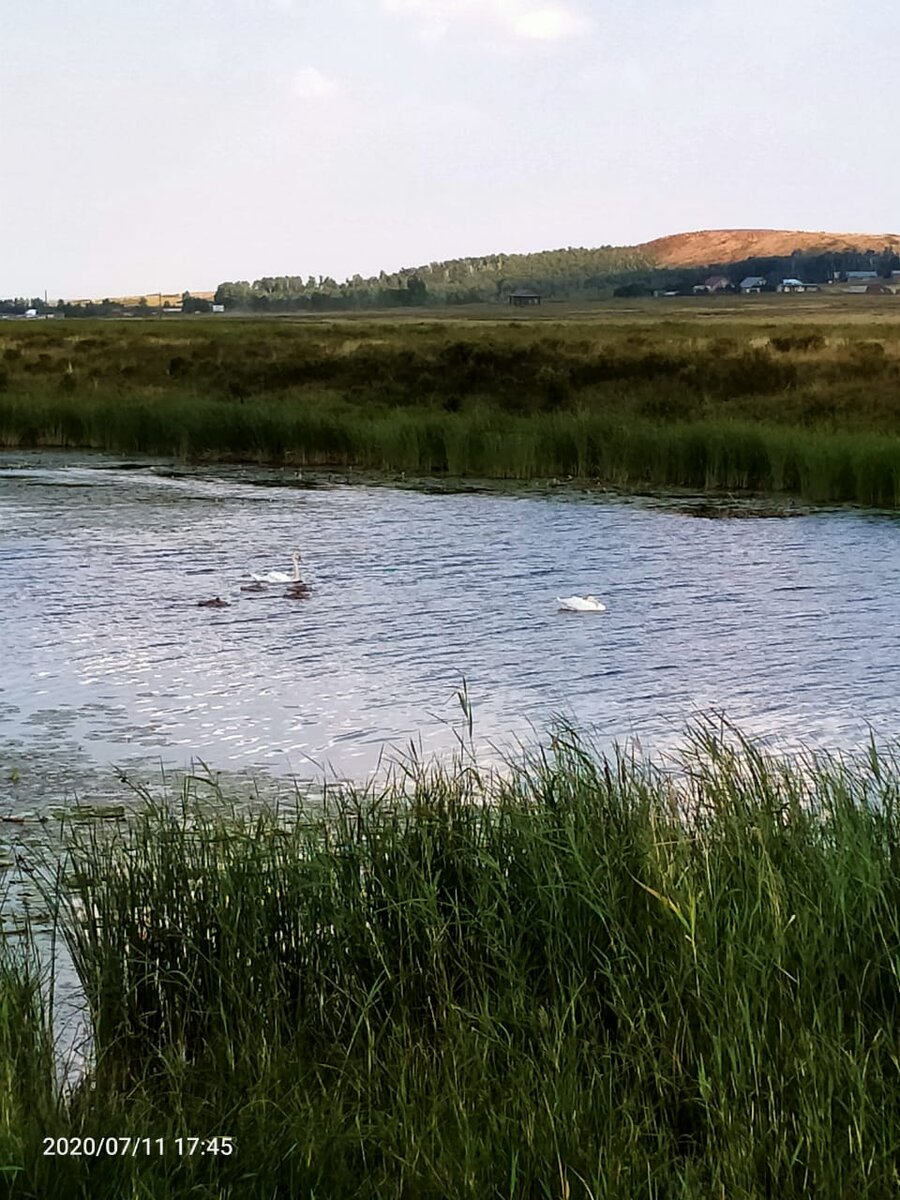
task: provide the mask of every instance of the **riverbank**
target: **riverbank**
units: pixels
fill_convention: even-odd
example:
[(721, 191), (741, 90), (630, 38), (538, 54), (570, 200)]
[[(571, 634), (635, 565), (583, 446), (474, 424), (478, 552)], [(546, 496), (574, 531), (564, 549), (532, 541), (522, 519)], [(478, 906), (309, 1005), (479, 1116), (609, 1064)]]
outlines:
[(409, 321), (212, 321), (10, 323), (0, 329), (0, 446), (98, 449), (115, 453), (302, 466), (310, 465), (496, 479), (578, 478), (622, 488), (649, 486), (792, 494), (813, 501), (846, 501), (891, 508), (900, 504), (900, 324), (807, 323), (730, 318), (719, 321), (681, 315), (670, 321)]
[(88, 1078), (61, 1102), (55, 1097), (46, 1008), (6, 939), (0, 981), (0, 1075), (4, 1084), (0, 1158), (7, 1194), (18, 1197), (239, 1196), (303, 1195), (386, 1198), (581, 1197), (883, 1196), (893, 1189), (900, 1094), (893, 1030), (896, 1022), (900, 763), (890, 747), (845, 758), (776, 759), (719, 726), (697, 728), (674, 774), (622, 753), (603, 758), (566, 729), (500, 774), (483, 772), (464, 750), (447, 770), (408, 761), (405, 775), (374, 793), (334, 792), (327, 814), (208, 816), (198, 806), (151, 807), (132, 824), (79, 827), (61, 885), (51, 867), (44, 881), (89, 1002), (96, 1056)]

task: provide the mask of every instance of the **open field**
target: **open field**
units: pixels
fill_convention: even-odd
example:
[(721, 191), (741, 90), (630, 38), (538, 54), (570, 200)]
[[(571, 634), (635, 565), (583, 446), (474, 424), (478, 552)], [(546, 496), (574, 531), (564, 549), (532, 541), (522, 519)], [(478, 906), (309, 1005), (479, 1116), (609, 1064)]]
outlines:
[[(140, 295), (121, 296), (108, 298), (114, 303), (129, 307), (137, 306), (143, 299), (146, 303), (147, 307), (156, 309), (173, 306), (181, 306), (184, 292), (169, 293), (156, 291)], [(68, 304), (85, 305), (102, 303), (102, 299), (98, 297), (88, 299), (84, 298), (67, 300)], [(193, 298), (198, 299), (211, 300), (216, 293), (212, 291), (198, 291), (190, 293)]]
[(617, 301), (587, 307), (549, 306), (535, 313), (477, 308), (463, 316), (419, 312), (386, 317), (245, 319), (175, 318), (154, 321), (3, 323), (0, 327), (0, 444), (6, 446), (94, 448), (118, 453), (334, 466), (500, 478), (576, 477), (616, 486), (684, 486), (703, 489), (782, 491), (809, 498), (892, 506), (900, 501), (900, 302), (889, 297), (818, 296), (707, 300)]
[[(896, 1191), (899, 1119), (897, 952), (900, 941), (900, 763), (891, 749), (874, 747), (854, 758), (778, 760), (716, 725), (699, 725), (674, 775), (622, 753), (601, 759), (566, 729), (498, 775), (482, 772), (465, 751), (444, 771), (409, 761), (405, 774), (375, 793), (334, 795), (322, 814), (215, 817), (188, 798), (122, 826), (73, 834), (64, 886), (51, 865), (44, 884), (88, 999), (96, 1053), (87, 1078), (61, 1101), (54, 1092), (46, 1008), (9, 940), (0, 940), (1, 1165), (9, 1197), (112, 1200), (122, 1196), (419, 1198), (429, 1200), (535, 1199), (881, 1198)], [(175, 1138), (233, 1138), (234, 1154), (180, 1153)], [(42, 1155), (44, 1137), (88, 1139), (81, 1154)], [(115, 1154), (87, 1149), (110, 1136), (152, 1140)]]

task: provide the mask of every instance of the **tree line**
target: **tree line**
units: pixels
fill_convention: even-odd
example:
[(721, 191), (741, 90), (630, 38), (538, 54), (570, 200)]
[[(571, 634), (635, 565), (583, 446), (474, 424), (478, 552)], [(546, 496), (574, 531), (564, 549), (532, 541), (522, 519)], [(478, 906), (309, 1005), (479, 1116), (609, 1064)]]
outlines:
[[(881, 251), (852, 250), (822, 253), (798, 251), (786, 256), (751, 257), (735, 262), (687, 268), (659, 268), (640, 249), (605, 246), (597, 248), (566, 248), (519, 255), (498, 254), (449, 260), (365, 278), (358, 274), (340, 282), (329, 276), (282, 275), (219, 283), (213, 301), (183, 293), (181, 306), (184, 313), (209, 313), (214, 302), (228, 310), (260, 313), (375, 310), (388, 308), (441, 307), (481, 303), (504, 303), (512, 292), (522, 288), (536, 291), (547, 301), (587, 301), (614, 296), (643, 296), (661, 290), (688, 295), (711, 274), (721, 274), (736, 287), (744, 276), (761, 276), (773, 290), (784, 277), (797, 277), (807, 283), (824, 284), (844, 279), (849, 271), (872, 270), (885, 279), (900, 268), (900, 256), (888, 246)], [(77, 305), (60, 300), (51, 305), (40, 298), (0, 300), (0, 316), (22, 316), (31, 308), (36, 314), (75, 317), (128, 315), (149, 316), (159, 313), (143, 299), (130, 307), (111, 299)]]
[(357, 274), (340, 283), (329, 277), (277, 276), (250, 281), (231, 281), (220, 284), (214, 300), (229, 309), (263, 311), (366, 309), (433, 306), (438, 307), (476, 303), (503, 302), (512, 290), (530, 288), (548, 299), (598, 299), (610, 294), (614, 281), (651, 265), (642, 252), (633, 249), (604, 246), (597, 248), (569, 248), (517, 255), (498, 254), (437, 262), (365, 278)]
[(280, 276), (219, 284), (214, 301), (230, 309), (260, 312), (346, 310), (431, 306), (440, 307), (476, 303), (504, 302), (512, 291), (522, 288), (537, 291), (544, 299), (574, 301), (606, 298), (611, 295), (649, 295), (658, 289), (687, 294), (712, 273), (725, 275), (735, 286), (748, 274), (763, 277), (772, 289), (786, 277), (798, 277), (809, 283), (823, 284), (840, 280), (850, 270), (874, 270), (884, 278), (900, 268), (900, 257), (888, 247), (881, 252), (856, 250), (824, 253), (797, 252), (786, 256), (753, 257), (736, 262), (691, 268), (664, 268), (656, 266), (637, 250), (606, 246), (598, 249), (570, 248), (532, 254), (458, 259), (364, 279), (359, 274), (341, 283), (327, 277)]

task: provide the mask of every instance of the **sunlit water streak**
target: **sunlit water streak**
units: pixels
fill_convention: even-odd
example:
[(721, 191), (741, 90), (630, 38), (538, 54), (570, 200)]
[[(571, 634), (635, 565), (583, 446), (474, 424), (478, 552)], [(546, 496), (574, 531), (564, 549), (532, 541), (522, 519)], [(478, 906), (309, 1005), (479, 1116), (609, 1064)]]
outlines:
[[(384, 748), (420, 741), (425, 753), (453, 746), (459, 681), (467, 679), (480, 740), (504, 743), (545, 730), (556, 713), (593, 732), (601, 744), (638, 735), (645, 747), (671, 745), (694, 713), (720, 708), (750, 732), (833, 747), (859, 742), (870, 726), (885, 736), (897, 733), (896, 700), (900, 690), (900, 604), (894, 584), (898, 525), (889, 516), (832, 510), (790, 520), (697, 520), (659, 504), (573, 494), (434, 494), (369, 485), (261, 486), (272, 478), (252, 471), (173, 473), (149, 466), (130, 470), (98, 457), (7, 454), (0, 459), (0, 711), (4, 760), (56, 763), (59, 788), (72, 767), (159, 760), (182, 766), (195, 757), (222, 771), (265, 769), (279, 776), (367, 776)], [(292, 602), (277, 585), (258, 595), (239, 590), (250, 571), (289, 570), (291, 549), (300, 547), (313, 596)], [(599, 594), (609, 608), (603, 615), (559, 615), (556, 595)], [(198, 609), (197, 602), (217, 595), (231, 602), (227, 609)]]

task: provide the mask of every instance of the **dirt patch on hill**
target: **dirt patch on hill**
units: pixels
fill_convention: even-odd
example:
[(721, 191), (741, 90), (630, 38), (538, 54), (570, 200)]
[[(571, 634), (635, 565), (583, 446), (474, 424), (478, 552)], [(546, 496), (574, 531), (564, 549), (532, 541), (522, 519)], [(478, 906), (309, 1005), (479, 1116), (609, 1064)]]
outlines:
[(656, 265), (666, 267), (693, 267), (740, 261), (751, 257), (788, 256), (796, 251), (811, 252), (882, 250), (887, 247), (900, 253), (900, 234), (837, 233), (782, 230), (736, 229), (691, 232), (663, 237), (635, 247)]

